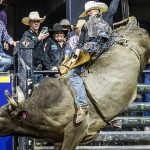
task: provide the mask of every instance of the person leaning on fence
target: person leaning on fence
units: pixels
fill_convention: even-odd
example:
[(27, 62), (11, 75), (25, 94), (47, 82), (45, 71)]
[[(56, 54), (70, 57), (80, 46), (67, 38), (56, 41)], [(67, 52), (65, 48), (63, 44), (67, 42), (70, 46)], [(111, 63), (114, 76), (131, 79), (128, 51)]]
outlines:
[(7, 18), (6, 14), (2, 9), (0, 12), (0, 70), (1, 72), (5, 72), (9, 70), (11, 65), (13, 62), (12, 63), (12, 58), (8, 55), (5, 53), (3, 49), (5, 48), (8, 49), (5, 47), (8, 47), (8, 44), (15, 46), (16, 46), (16, 42), (13, 39), (8, 33), (6, 28), (7, 22)]
[[(85, 10), (80, 16), (80, 17), (84, 17), (89, 16), (89, 20), (84, 24), (82, 28), (81, 33), (77, 47), (73, 56), (69, 62), (67, 63), (67, 67), (71, 69), (68, 73), (68, 77), (74, 88), (76, 92), (76, 96), (75, 100), (77, 108), (76, 119), (76, 123), (82, 122), (86, 115), (87, 114), (89, 105), (86, 99), (86, 93), (84, 85), (83, 80), (80, 76), (81, 72), (84, 70), (81, 66), (74, 68), (74, 67), (79, 57), (81, 50), (81, 49), (88, 52), (93, 52), (93, 44), (97, 45), (97, 40), (101, 42), (101, 43), (105, 43), (109, 38), (112, 30), (110, 25), (112, 21), (117, 8), (118, 8), (119, 0), (113, 0), (110, 5), (109, 14), (105, 14), (106, 18), (104, 19), (108, 19), (109, 23), (104, 20), (103, 17), (102, 13), (104, 13), (108, 11), (108, 6), (104, 3), (94, 1), (90, 1), (85, 3)], [(89, 57), (87, 57), (87, 62), (89, 59)], [(88, 42), (88, 46), (87, 48), (87, 44)]]
[(43, 49), (43, 40), (47, 38), (49, 35), (49, 33), (42, 32), (44, 31), (39, 32), (40, 24), (45, 20), (46, 16), (45, 15), (42, 19), (40, 16), (38, 12), (36, 11), (32, 11), (34, 12), (30, 12), (28, 17), (24, 17), (22, 20), (22, 23), (25, 25), (29, 26), (29, 29), (26, 31), (24, 33), (22, 37), (24, 38), (27, 37), (31, 39), (34, 43), (34, 65), (36, 70), (40, 70), (44, 68), (43, 67), (49, 70), (50, 66), (50, 61), (47, 55), (43, 50), (42, 47)]

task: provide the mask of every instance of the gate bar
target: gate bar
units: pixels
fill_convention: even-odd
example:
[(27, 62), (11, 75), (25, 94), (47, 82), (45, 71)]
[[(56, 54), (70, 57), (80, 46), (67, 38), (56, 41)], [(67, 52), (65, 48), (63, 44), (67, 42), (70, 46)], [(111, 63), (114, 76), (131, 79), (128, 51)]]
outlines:
[(79, 146), (75, 149), (78, 150), (150, 150), (150, 146), (148, 145), (137, 145), (135, 146)]
[(141, 93), (150, 93), (150, 84), (137, 84), (137, 91)]
[(136, 103), (132, 103), (127, 109), (127, 111), (130, 111), (128, 112), (133, 111), (143, 111), (141, 112), (146, 111), (150, 111), (150, 103), (148, 102), (134, 102)]
[(99, 135), (96, 140), (96, 141), (103, 142), (128, 142), (134, 143), (135, 142), (150, 142), (150, 132), (140, 131), (101, 131)]
[(141, 127), (150, 126), (150, 117), (117, 117), (112, 120), (121, 121), (121, 125), (124, 127), (137, 127), (135, 126)]

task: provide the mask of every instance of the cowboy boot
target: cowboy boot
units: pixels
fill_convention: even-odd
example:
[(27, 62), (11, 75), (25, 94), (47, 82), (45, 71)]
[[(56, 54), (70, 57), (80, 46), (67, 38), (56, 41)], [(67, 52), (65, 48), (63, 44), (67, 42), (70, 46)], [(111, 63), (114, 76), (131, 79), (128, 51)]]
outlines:
[(88, 112), (88, 105), (86, 106), (82, 106), (78, 107), (78, 109), (76, 115), (76, 123), (79, 123), (83, 121), (86, 116), (86, 115)]

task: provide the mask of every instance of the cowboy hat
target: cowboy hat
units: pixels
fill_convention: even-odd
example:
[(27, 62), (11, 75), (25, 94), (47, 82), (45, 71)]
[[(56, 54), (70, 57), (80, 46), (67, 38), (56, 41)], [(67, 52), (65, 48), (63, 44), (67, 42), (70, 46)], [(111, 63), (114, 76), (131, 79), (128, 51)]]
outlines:
[(71, 31), (75, 28), (74, 27), (73, 24), (72, 26), (69, 20), (67, 19), (62, 19), (60, 22), (61, 25), (65, 28), (65, 27), (69, 27)]
[(29, 21), (32, 20), (40, 20), (41, 24), (46, 18), (46, 16), (45, 16), (42, 18), (40, 17), (39, 12), (35, 11), (31, 12), (30, 12), (28, 17), (24, 17), (22, 20), (22, 23), (26, 25), (29, 25)]
[(85, 3), (85, 10), (79, 17), (79, 18), (88, 16), (87, 13), (89, 11), (93, 9), (98, 9), (102, 12), (106, 12), (108, 9), (108, 7), (105, 3), (93, 1), (89, 1)]
[(58, 32), (64, 32), (65, 35), (69, 34), (68, 33), (68, 31), (63, 29), (63, 27), (60, 23), (56, 23), (53, 25), (53, 29), (49, 31), (52, 35), (53, 33)]

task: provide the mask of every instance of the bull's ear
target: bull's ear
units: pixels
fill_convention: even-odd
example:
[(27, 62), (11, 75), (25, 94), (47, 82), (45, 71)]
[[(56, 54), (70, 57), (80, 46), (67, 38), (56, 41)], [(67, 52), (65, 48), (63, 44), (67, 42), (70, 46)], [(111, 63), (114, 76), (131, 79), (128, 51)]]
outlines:
[(3, 91), (5, 92), (5, 95), (10, 105), (14, 108), (15, 108), (19, 105), (17, 103), (10, 94), (8, 90)]

